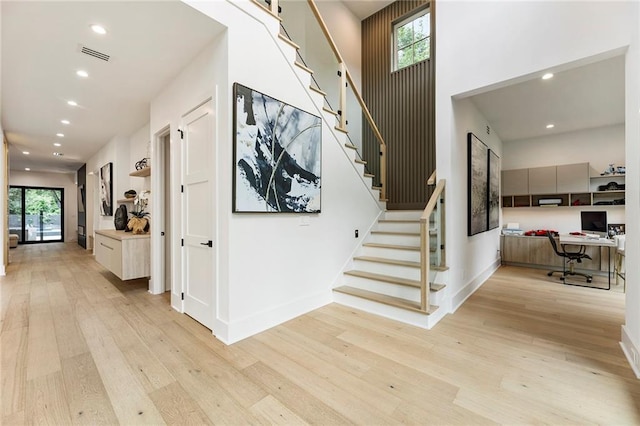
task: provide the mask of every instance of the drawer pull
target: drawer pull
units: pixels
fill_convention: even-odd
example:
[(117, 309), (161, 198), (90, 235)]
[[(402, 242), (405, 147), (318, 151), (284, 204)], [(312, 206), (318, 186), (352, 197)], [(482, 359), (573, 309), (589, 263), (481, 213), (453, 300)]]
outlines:
[(108, 246), (101, 242), (100, 244), (102, 244), (100, 245), (111, 250), (113, 250), (113, 248), (109, 246)]

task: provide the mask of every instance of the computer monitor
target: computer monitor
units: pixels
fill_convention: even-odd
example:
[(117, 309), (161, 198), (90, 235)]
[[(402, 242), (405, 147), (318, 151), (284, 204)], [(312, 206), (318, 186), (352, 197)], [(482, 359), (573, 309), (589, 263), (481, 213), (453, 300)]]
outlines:
[(581, 232), (591, 234), (596, 234), (602, 237), (606, 237), (608, 235), (607, 222), (607, 211), (581, 211)]

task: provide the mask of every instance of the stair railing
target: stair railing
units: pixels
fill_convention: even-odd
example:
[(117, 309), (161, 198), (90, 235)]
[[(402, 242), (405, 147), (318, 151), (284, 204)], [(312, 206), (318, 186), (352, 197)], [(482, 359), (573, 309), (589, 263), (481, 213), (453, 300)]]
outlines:
[[(420, 289), (421, 293), (420, 304), (420, 309), (426, 313), (429, 308), (429, 299), (430, 285), (429, 278), (431, 266), (442, 267), (446, 266), (446, 260), (444, 247), (445, 235), (445, 179), (440, 179), (437, 183), (420, 219), (421, 259)], [(433, 185), (437, 179), (435, 170), (428, 181), (428, 185)], [(431, 241), (433, 237), (436, 241)]]
[[(347, 103), (348, 93), (347, 88), (351, 87), (351, 96), (355, 97), (362, 111), (362, 114), (370, 127), (370, 130), (378, 144), (379, 160), (380, 162), (378, 166), (380, 194), (380, 200), (387, 200), (387, 171), (386, 162), (387, 147), (383, 137), (374, 120), (356, 85), (354, 83), (353, 78), (346, 65), (327, 27), (314, 0), (306, 0), (338, 63), (337, 73), (339, 78), (338, 103), (337, 119), (338, 123), (335, 128), (346, 133), (347, 131)], [(262, 6), (267, 8), (274, 16), (279, 17), (280, 13), (279, 9), (280, 5), (278, 0), (264, 0), (267, 6)], [(258, 4), (260, 4), (257, 0), (253, 0)]]

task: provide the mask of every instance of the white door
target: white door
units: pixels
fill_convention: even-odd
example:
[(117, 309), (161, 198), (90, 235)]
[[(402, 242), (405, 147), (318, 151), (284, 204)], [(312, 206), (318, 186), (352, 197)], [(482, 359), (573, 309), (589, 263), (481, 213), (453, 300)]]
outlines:
[(182, 248), (184, 312), (209, 328), (213, 328), (215, 283), (215, 260), (213, 244), (215, 237), (213, 233), (214, 227), (212, 182), (214, 131), (213, 101), (209, 101), (182, 117), (182, 151), (183, 165), (182, 169), (183, 195), (183, 248)]

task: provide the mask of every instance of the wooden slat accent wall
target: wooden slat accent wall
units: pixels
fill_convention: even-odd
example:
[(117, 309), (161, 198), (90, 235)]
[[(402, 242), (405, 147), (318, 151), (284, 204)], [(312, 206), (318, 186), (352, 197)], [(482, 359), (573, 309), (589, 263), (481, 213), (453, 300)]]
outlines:
[[(434, 8), (431, 1), (432, 50), (430, 59), (392, 73), (392, 22), (407, 15), (427, 2), (423, 0), (399, 0), (366, 19), (362, 23), (362, 90), (363, 96), (388, 146), (388, 180), (387, 185), (388, 209), (423, 209), (428, 199), (427, 180), (435, 168), (435, 116), (434, 107), (435, 87)], [(363, 133), (363, 157), (370, 160), (377, 157), (377, 145), (370, 140), (371, 133), (365, 129)], [(371, 173), (379, 175), (377, 160), (369, 161)]]

